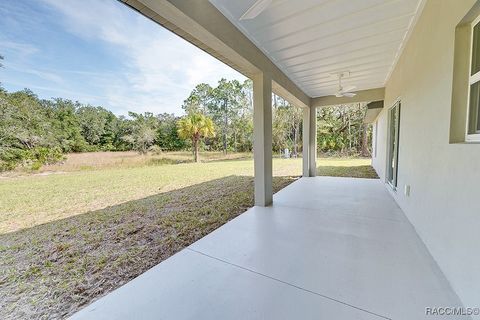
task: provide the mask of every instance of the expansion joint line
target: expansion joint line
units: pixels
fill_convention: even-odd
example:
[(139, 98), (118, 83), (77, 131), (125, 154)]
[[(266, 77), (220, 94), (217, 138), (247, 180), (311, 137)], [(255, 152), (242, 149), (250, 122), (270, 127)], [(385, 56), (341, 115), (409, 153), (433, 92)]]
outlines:
[(204, 256), (241, 269), (281, 283), (295, 288), (321, 297), (330, 300), (344, 305), (370, 314), (379, 317), (383, 319), (392, 320), (392, 319), (382, 315), (373, 312), (336, 299), (307, 289), (301, 287), (287, 282), (274, 277), (269, 276), (261, 273), (239, 265), (235, 264), (219, 258), (212, 256), (188, 247), (186, 249)]

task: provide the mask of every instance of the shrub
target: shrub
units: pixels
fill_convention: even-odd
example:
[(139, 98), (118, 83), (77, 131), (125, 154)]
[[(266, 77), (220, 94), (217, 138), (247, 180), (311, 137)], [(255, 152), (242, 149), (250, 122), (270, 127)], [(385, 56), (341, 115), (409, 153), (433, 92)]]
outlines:
[(63, 154), (59, 148), (52, 148), (40, 147), (38, 148), (32, 149), (32, 158), (39, 162), (43, 164), (53, 164), (62, 160), (65, 158)]
[(65, 159), (65, 158), (60, 148), (37, 147), (35, 148), (26, 150), (13, 148), (3, 148), (0, 152), (0, 171), (12, 170), (20, 165), (25, 168), (32, 170), (39, 170), (44, 165), (53, 164)]
[(15, 167), (25, 159), (26, 159), (27, 154), (26, 150), (19, 149), (13, 148), (0, 148), (0, 172), (2, 171), (6, 171), (15, 169)]
[(154, 155), (161, 155), (162, 153), (162, 148), (160, 146), (156, 145), (151, 145), (153, 146), (149, 147), (148, 151), (152, 153)]

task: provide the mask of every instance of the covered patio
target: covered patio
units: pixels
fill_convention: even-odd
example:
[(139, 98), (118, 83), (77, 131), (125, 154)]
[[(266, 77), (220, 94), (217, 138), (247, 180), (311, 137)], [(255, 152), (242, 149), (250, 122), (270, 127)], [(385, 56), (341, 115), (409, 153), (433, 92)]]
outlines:
[[(282, 97), (292, 105), (303, 109), (302, 141), (303, 177), (312, 177), (316, 175), (317, 135), (317, 108), (341, 104), (383, 102), (385, 95), (385, 81), (389, 76), (421, 11), (424, 0), (393, 1), (389, 0), (350, 1), (342, 0), (303, 0), (299, 1), (269, 0), (232, 1), (226, 0), (120, 0), (125, 4), (228, 65), (253, 81), (254, 129), (255, 206), (269, 206), (272, 202), (272, 92)], [(242, 15), (248, 11), (248, 18)], [(366, 119), (374, 118), (369, 114)]]
[[(478, 249), (478, 200), (478, 151), (464, 141), (468, 90), (468, 68), (464, 54), (459, 59), (457, 52), (469, 54), (466, 38), (455, 37), (455, 29), (460, 21), (470, 29), (472, 21), (480, 19), (480, 6), (476, 1), (388, 0), (349, 1), (345, 0), (257, 1), (196, 0), (121, 0), (129, 6), (239, 71), (253, 80), (254, 124), (255, 207), (120, 288), (81, 310), (72, 319), (433, 319), (446, 317), (429, 313), (428, 309), (464, 307), (478, 307)], [(316, 177), (316, 107), (359, 102), (371, 103), (366, 118), (375, 121), (373, 164), (382, 180)], [(272, 197), (272, 91), (303, 110), (303, 177)], [(452, 78), (465, 89), (459, 97), (452, 95)], [(258, 2), (263, 3), (252, 17), (245, 19), (246, 9)], [(463, 315), (449, 315), (448, 319), (471, 317)]]
[(426, 314), (426, 307), (461, 306), (460, 302), (401, 210), (379, 180), (346, 178), (316, 177), (301, 179), (275, 194), (273, 207), (255, 207), (123, 286), (75, 314), (71, 319), (410, 319), (437, 318)]

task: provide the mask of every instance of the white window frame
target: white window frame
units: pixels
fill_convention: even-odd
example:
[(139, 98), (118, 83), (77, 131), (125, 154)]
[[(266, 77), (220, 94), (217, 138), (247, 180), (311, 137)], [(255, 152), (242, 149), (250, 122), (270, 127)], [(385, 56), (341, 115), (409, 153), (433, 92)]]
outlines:
[[(480, 23), (480, 14), (476, 19), (471, 22), (470, 27), (470, 51), (468, 75), (469, 79), (468, 91), (468, 95), (467, 104), (468, 102), (467, 111), (466, 136), (465, 138), (467, 142), (480, 142), (480, 130), (478, 130), (474, 133), (471, 133), (471, 120), (472, 116), (476, 122), (478, 117), (478, 112), (480, 112), (480, 108), (479, 106), (473, 115), (472, 110), (470, 103), (471, 85), (480, 82), (480, 71), (472, 75), (472, 68), (474, 53), (474, 47), (473, 49), (474, 41), (474, 27)], [(474, 127), (477, 128), (478, 124), (476, 123)], [(480, 47), (478, 50), (480, 55)]]

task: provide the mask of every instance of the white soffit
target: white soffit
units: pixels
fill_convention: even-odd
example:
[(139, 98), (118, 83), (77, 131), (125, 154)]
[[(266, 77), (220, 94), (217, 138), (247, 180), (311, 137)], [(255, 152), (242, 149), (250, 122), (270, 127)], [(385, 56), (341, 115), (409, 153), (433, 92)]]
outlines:
[(351, 71), (350, 76), (341, 80), (344, 86), (356, 86), (356, 90), (372, 89), (384, 86), (423, 7), (424, 0), (273, 0), (271, 4), (254, 19), (240, 21), (241, 17), (257, 0), (211, 0), (209, 1), (273, 61), (284, 73), (311, 97), (318, 97), (334, 94), (338, 88), (338, 81), (330, 74), (342, 71)]

